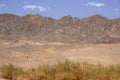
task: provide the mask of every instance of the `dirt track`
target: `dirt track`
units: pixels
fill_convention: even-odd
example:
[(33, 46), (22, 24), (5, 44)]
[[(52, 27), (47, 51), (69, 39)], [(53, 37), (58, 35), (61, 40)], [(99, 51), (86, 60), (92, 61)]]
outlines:
[(35, 68), (40, 65), (51, 65), (56, 63), (60, 61), (65, 61), (63, 60), (68, 59), (77, 62), (82, 62), (95, 63), (93, 64), (99, 63), (104, 65), (113, 64), (120, 64), (120, 44), (97, 44), (95, 45), (51, 45), (33, 46), (31, 45), (27, 46), (20, 46), (8, 48), (5, 48), (1, 47), (0, 50), (0, 65), (11, 63), (17, 66), (22, 67), (26, 69), (33, 68)]

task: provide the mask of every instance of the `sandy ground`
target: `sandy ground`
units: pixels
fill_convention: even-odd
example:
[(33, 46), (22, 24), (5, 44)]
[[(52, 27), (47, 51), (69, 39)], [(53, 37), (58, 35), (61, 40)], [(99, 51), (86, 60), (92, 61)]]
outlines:
[(11, 63), (19, 67), (21, 67), (25, 69), (35, 68), (39, 66), (40, 65), (51, 65), (55, 64), (60, 61), (64, 61), (66, 59), (76, 62), (86, 62), (95, 64), (99, 64), (99, 63), (104, 65), (115, 64), (120, 64), (120, 44), (97, 44), (93, 45), (89, 44), (90, 45), (44, 45), (38, 46), (32, 45), (28, 45), (5, 48), (6, 47), (0, 47), (0, 65), (7, 64)]

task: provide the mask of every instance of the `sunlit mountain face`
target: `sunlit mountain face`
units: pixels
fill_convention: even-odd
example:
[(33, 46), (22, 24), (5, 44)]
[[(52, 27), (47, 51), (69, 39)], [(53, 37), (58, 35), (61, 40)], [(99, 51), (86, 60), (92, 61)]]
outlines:
[(50, 17), (44, 17), (38, 14), (29, 14), (25, 16), (20, 16), (22, 17), (12, 14), (4, 14), (0, 15), (0, 39), (3, 40), (19, 40), (19, 39), (35, 41), (43, 42), (53, 42), (72, 43), (72, 44), (79, 43), (119, 43), (120, 41), (120, 18), (113, 19), (109, 19), (98, 14), (84, 18), (80, 18), (68, 16), (65, 16), (59, 19), (54, 19)]

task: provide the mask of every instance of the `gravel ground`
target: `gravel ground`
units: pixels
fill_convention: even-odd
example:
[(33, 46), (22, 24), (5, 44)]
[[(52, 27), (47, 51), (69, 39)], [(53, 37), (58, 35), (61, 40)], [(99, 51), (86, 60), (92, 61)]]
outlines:
[(7, 64), (11, 63), (19, 67), (21, 67), (25, 69), (36, 68), (40, 65), (51, 65), (55, 64), (60, 61), (64, 61), (66, 59), (76, 62), (86, 62), (90, 63), (97, 64), (99, 63), (104, 65), (115, 64), (120, 64), (120, 44), (97, 44), (93, 45), (89, 44), (90, 45), (50, 45), (34, 46), (31, 45), (21, 46), (6, 48), (0, 47), (0, 65)]

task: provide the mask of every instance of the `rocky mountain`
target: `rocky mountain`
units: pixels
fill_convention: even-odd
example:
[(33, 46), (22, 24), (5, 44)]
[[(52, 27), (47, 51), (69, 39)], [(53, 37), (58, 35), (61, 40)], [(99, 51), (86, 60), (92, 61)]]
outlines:
[(28, 40), (40, 42), (52, 42), (71, 43), (92, 43), (120, 43), (120, 18), (114, 19), (108, 19), (99, 15), (93, 15), (93, 16), (81, 19), (77, 18), (78, 17), (65, 16), (57, 20), (49, 17), (44, 17), (37, 14), (29, 14), (25, 16), (17, 16), (13, 14), (9, 14), (5, 13), (7, 14), (1, 14), (0, 17), (0, 41), (7, 41), (24, 40)]

